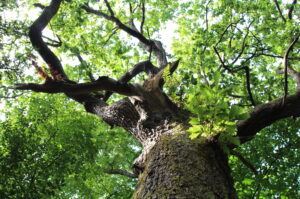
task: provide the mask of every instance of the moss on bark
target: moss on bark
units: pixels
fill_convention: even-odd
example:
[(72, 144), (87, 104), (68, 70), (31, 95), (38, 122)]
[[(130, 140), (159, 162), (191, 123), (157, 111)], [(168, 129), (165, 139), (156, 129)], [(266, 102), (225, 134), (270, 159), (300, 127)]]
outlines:
[(227, 162), (227, 157), (220, 149), (217, 144), (200, 141), (196, 139), (192, 141), (186, 134), (178, 133), (171, 135), (164, 135), (161, 138), (148, 154), (144, 172), (139, 177), (139, 182), (135, 193), (133, 196), (134, 199), (145, 199), (149, 198), (154, 199), (175, 198), (201, 198), (205, 199), (228, 198), (236, 198), (235, 192), (230, 175), (230, 171)]

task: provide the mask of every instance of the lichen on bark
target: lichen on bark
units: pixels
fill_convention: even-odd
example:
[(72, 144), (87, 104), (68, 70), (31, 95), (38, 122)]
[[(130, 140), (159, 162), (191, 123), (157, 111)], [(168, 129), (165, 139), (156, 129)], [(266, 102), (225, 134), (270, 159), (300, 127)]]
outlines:
[(135, 193), (133, 196), (134, 199), (160, 198), (201, 198), (205, 199), (212, 198), (237, 198), (230, 175), (230, 172), (227, 161), (227, 156), (222, 151), (216, 143), (199, 141), (198, 139), (191, 140), (186, 133), (178, 132), (170, 135), (163, 135), (149, 153), (146, 160), (144, 172), (139, 177), (139, 182)]

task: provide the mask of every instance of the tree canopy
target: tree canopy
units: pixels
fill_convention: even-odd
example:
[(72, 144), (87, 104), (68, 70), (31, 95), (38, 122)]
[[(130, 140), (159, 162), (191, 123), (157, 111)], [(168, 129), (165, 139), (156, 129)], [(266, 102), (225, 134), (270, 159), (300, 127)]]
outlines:
[[(300, 198), (299, 176), (300, 120), (300, 99), (299, 95), (300, 81), (300, 43), (300, 6), (298, 1), (264, 0), (251, 1), (229, 0), (184, 0), (180, 1), (138, 0), (65, 0), (21, 1), (5, 0), (0, 3), (1, 18), (0, 23), (0, 71), (1, 125), (0, 132), (0, 198), (130, 198), (135, 188), (136, 179), (131, 170), (132, 163), (141, 151), (141, 144), (122, 128), (108, 125), (96, 116), (87, 113), (82, 95), (89, 93), (104, 100), (109, 105), (127, 96), (135, 96), (137, 91), (133, 87), (157, 72), (153, 65), (167, 69), (161, 75), (164, 79), (164, 91), (176, 105), (189, 112), (189, 134), (191, 139), (217, 138), (224, 152), (230, 154), (229, 162), (239, 198)], [(146, 75), (137, 70), (145, 70)]]

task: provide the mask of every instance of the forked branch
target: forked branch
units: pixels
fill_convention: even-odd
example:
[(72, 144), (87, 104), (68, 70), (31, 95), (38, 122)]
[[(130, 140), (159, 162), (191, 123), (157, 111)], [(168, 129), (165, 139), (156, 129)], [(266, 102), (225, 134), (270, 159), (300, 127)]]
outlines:
[[(122, 83), (126, 83), (130, 81), (131, 79), (137, 75), (142, 72), (146, 72), (150, 78), (154, 76), (159, 70), (158, 68), (153, 65), (152, 64), (150, 61), (144, 61), (137, 64), (129, 71), (124, 74), (118, 81), (118, 82)], [(111, 96), (113, 92), (109, 91), (107, 92), (106, 92), (104, 97), (103, 100), (106, 101), (107, 101), (110, 96)]]
[[(82, 6), (82, 7), (86, 12), (97, 15), (115, 23), (118, 27), (119, 28), (127, 33), (133, 37), (137, 38), (142, 45), (148, 52), (153, 51), (158, 60), (158, 65), (161, 69), (165, 67), (167, 65), (167, 61), (166, 54), (161, 42), (156, 40), (147, 39), (142, 33), (142, 30), (140, 33), (139, 31), (135, 26), (132, 18), (130, 22), (130, 27), (121, 22), (117, 17), (115, 17), (114, 13), (108, 1), (106, 0), (105, 1), (106, 6), (109, 11), (110, 14), (107, 14), (101, 11), (92, 9), (86, 5)], [(143, 14), (142, 23), (140, 28), (142, 29), (144, 24), (145, 18), (145, 6), (143, 2), (142, 8)]]
[(149, 40), (140, 33), (137, 31), (132, 29), (124, 24), (117, 18), (113, 15), (109, 15), (101, 11), (95, 10), (85, 5), (83, 6), (82, 6), (85, 11), (89, 13), (97, 15), (115, 23), (118, 27), (130, 35), (136, 38), (141, 42), (147, 45), (152, 45), (152, 41)]

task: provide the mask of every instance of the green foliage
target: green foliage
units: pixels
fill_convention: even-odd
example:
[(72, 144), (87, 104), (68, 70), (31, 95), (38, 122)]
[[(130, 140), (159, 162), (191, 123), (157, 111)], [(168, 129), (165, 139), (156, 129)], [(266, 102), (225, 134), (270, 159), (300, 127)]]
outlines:
[(254, 173), (235, 156), (230, 156), (230, 164), (235, 182), (235, 186), (238, 192), (240, 198), (272, 198), (276, 196), (283, 198), (298, 198), (300, 193), (299, 180), (299, 175), (300, 171), (299, 166), (300, 157), (299, 156), (300, 136), (299, 132), (300, 124), (299, 119), (295, 120), (291, 119), (287, 119), (278, 122), (260, 132), (252, 141), (242, 145), (238, 148), (238, 152), (251, 164), (253, 165), (257, 172), (257, 174)]
[(235, 105), (226, 97), (231, 89), (229, 88), (225, 89), (221, 89), (218, 83), (218, 79), (221, 75), (216, 71), (215, 76), (214, 86), (210, 86), (203, 84), (199, 84), (194, 87), (188, 99), (186, 105), (187, 109), (194, 115), (190, 121), (191, 126), (188, 131), (192, 134), (189, 136), (193, 139), (199, 136), (206, 137), (210, 137), (214, 136), (219, 135), (219, 142), (224, 146), (227, 144), (232, 144), (239, 145), (238, 139), (234, 137), (237, 131), (236, 126), (236, 122), (239, 120), (243, 120), (248, 118), (248, 114), (245, 109), (239, 106)]
[(131, 163), (136, 155), (137, 151), (136, 143), (123, 131), (119, 129), (111, 130), (97, 118), (85, 112), (73, 102), (68, 102), (66, 98), (60, 95), (48, 96), (33, 95), (29, 98), (19, 98), (18, 105), (10, 108), (6, 114), (7, 120), (0, 123), (0, 170), (1, 174), (0, 179), (0, 194), (1, 198), (49, 198), (51, 195), (54, 198), (70, 198), (76, 195), (84, 197), (95, 198), (108, 194), (113, 194), (113, 197), (131, 195), (134, 181), (125, 178), (108, 175), (103, 173), (103, 169), (130, 169)]
[[(236, 130), (236, 121), (246, 119), (251, 108), (245, 70), (234, 72), (225, 69), (215, 51), (215, 47), (225, 65), (232, 70), (247, 66), (250, 72), (250, 87), (256, 104), (265, 103), (283, 95), (283, 75), (275, 72), (283, 68), (282, 59), (293, 37), (299, 33), (299, 2), (295, 5), (293, 19), (289, 19), (287, 14), (292, 5), (292, 1), (278, 1), (286, 22), (281, 18), (273, 0), (244, 1), (238, 0), (187, 0), (183, 1), (159, 0), (109, 0), (116, 16), (125, 24), (133, 18), (138, 29), (143, 19), (141, 2), (145, 2), (146, 8), (143, 35), (148, 38), (159, 39), (163, 36), (157, 31), (166, 28), (167, 37), (173, 37), (172, 48), (166, 52), (170, 61), (177, 57), (182, 57), (178, 68), (170, 78), (165, 73), (166, 91), (173, 100), (193, 113), (190, 131), (193, 138), (203, 136), (219, 136), (220, 144), (239, 144), (235, 138)], [(27, 35), (28, 28), (41, 12), (40, 8), (36, 8), (32, 5), (37, 2), (47, 5), (49, 0), (35, 1), (31, 0), (21, 1), (6, 0), (0, 2), (0, 88), (1, 108), (5, 109), (1, 115), (0, 134), (0, 198), (7, 198), (129, 198), (136, 182), (121, 176), (103, 174), (103, 169), (121, 169), (130, 170), (130, 166), (139, 149), (138, 144), (121, 129), (110, 129), (97, 118), (85, 113), (81, 107), (59, 95), (31, 95), (11, 89), (14, 84), (25, 82), (41, 82), (33, 70), (29, 56), (34, 53)], [(149, 54), (139, 46), (138, 41), (116, 28), (115, 24), (100, 17), (86, 13), (81, 8), (82, 4), (87, 2), (95, 9), (109, 13), (103, 1), (91, 0), (77, 0), (75, 1), (64, 1), (58, 13), (43, 34), (55, 40), (61, 39), (62, 46), (53, 50), (59, 57), (70, 79), (82, 82), (89, 81), (88, 73), (92, 72), (95, 76), (102, 75), (118, 78), (139, 61), (143, 61), (149, 59)], [(239, 152), (259, 171), (256, 176), (234, 156), (230, 157), (236, 187), (240, 198), (300, 198), (299, 187), (299, 120), (283, 120), (265, 129), (253, 141), (239, 146)], [(289, 56), (295, 58), (288, 62), (299, 72), (299, 42)], [(289, 77), (289, 93), (296, 92), (294, 81)], [(86, 63), (78, 62), (77, 55), (82, 56)], [(129, 2), (135, 10), (134, 14), (129, 12)], [(42, 60), (36, 59), (40, 66), (46, 65)], [(132, 81), (144, 79), (142, 75)], [(174, 27), (177, 33), (169, 34)], [(153, 64), (157, 60), (152, 56)], [(16, 15), (10, 17), (10, 12)]]

